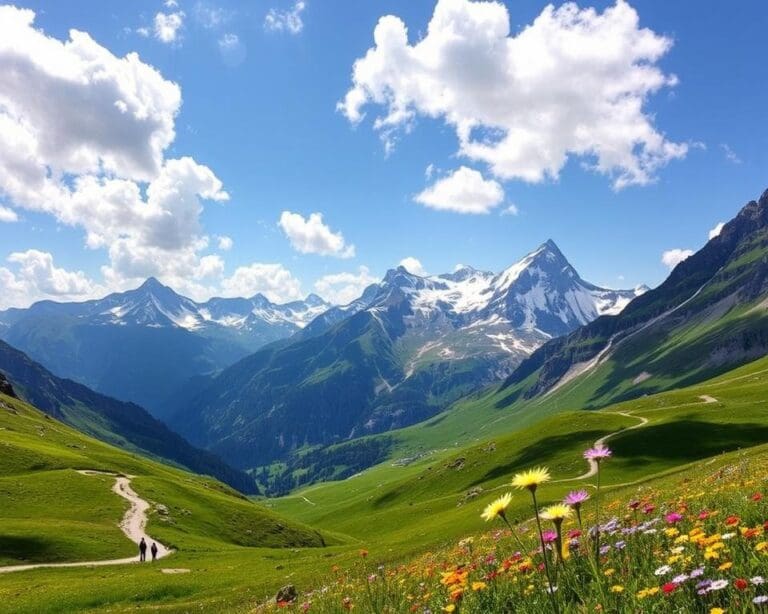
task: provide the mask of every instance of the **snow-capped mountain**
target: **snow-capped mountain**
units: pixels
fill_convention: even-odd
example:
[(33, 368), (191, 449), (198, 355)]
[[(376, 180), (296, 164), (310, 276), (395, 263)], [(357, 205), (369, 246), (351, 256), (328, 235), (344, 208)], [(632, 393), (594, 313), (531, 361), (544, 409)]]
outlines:
[(76, 303), (39, 302), (26, 309), (10, 309), (0, 313), (0, 337), (28, 354), (57, 375), (73, 379), (110, 396), (139, 403), (157, 414), (162, 414), (165, 398), (194, 377), (218, 371), (269, 343), (290, 337), (331, 306), (317, 296), (312, 294), (304, 300), (283, 304), (272, 303), (261, 294), (248, 298), (215, 298), (199, 303), (180, 295), (151, 277), (135, 290), (111, 294), (102, 299)]
[(448, 274), (424, 277), (413, 274), (402, 267), (388, 271), (381, 283), (369, 287), (362, 297), (346, 306), (333, 308), (311, 325), (316, 326), (322, 321), (332, 324), (353, 313), (366, 310), (377, 317), (389, 317), (398, 313), (405, 331), (425, 337), (436, 336), (442, 338), (428, 341), (430, 351), (439, 349), (443, 356), (464, 355), (473, 346), (483, 353), (494, 349), (520, 357), (529, 354), (547, 339), (565, 334), (603, 315), (619, 313), (634, 298), (647, 290), (644, 286), (631, 290), (617, 290), (598, 287), (582, 279), (553, 241), (549, 240), (517, 262), (498, 274), (463, 266)]
[(549, 241), (499, 274), (463, 267), (449, 274), (424, 277), (412, 274), (402, 267), (388, 271), (382, 282), (369, 286), (357, 301), (322, 313), (285, 346), (269, 346), (228, 368), (179, 406), (170, 420), (189, 440), (221, 454), (237, 467), (252, 468), (286, 458), (305, 445), (325, 445), (363, 435), (406, 426), (440, 412), (458, 398), (508, 376), (518, 364), (553, 336), (564, 334), (605, 313), (617, 312), (641, 291), (602, 289), (581, 279), (553, 242)]
[[(154, 278), (149, 278), (140, 287), (126, 292), (109, 294), (106, 298), (76, 303), (57, 303), (46, 301), (36, 303), (27, 309), (11, 309), (0, 313), (0, 322), (10, 326), (32, 314), (68, 315), (88, 324), (99, 325), (162, 327), (180, 328), (192, 331), (204, 332), (208, 329), (222, 328), (242, 332), (245, 338), (250, 331), (257, 338), (245, 342), (250, 346), (258, 347), (269, 341), (287, 336), (304, 327), (314, 318), (328, 309), (331, 305), (312, 293), (305, 300), (281, 304), (272, 303), (261, 294), (248, 298), (213, 298), (203, 303), (196, 302), (177, 293)], [(275, 328), (275, 335), (265, 335), (264, 326)]]

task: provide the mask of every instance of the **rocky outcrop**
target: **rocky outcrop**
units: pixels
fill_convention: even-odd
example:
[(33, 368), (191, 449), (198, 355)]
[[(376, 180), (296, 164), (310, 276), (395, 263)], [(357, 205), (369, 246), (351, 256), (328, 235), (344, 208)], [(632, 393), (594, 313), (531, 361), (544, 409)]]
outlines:
[(0, 372), (0, 393), (11, 397), (18, 398), (11, 384), (3, 373)]

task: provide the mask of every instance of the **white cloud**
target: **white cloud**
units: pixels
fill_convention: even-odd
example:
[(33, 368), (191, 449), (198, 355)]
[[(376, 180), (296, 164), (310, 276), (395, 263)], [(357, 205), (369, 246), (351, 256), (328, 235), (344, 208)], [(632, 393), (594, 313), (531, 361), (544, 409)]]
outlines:
[[(180, 31), (183, 25), (185, 15), (183, 11), (174, 11), (176, 12), (166, 13), (158, 12), (154, 18), (154, 37), (164, 43), (172, 43), (177, 42), (180, 38)], [(166, 3), (166, 8), (176, 8), (177, 4), (171, 6)]]
[(403, 259), (399, 262), (399, 266), (404, 267), (409, 273), (420, 276), (426, 277), (428, 274), (420, 261), (414, 257), (410, 256)]
[(223, 280), (221, 286), (223, 291), (222, 295), (228, 297), (249, 297), (259, 293), (267, 297), (270, 301), (280, 303), (301, 299), (301, 283), (280, 263), (254, 263), (250, 265), (237, 268), (232, 276)]
[(510, 204), (502, 210), (501, 209), (500, 215), (505, 216), (515, 216), (519, 215), (519, 208), (514, 204)]
[(102, 267), (105, 288), (124, 289), (152, 274), (198, 297), (208, 290), (201, 283), (223, 268), (223, 263), (202, 254), (210, 244), (199, 219), (206, 200), (223, 202), (229, 198), (213, 171), (189, 157), (165, 159), (165, 151), (175, 139), (175, 119), (181, 104), (181, 89), (133, 53), (119, 59), (84, 32), (71, 30), (67, 41), (59, 41), (34, 28), (34, 12), (5, 6), (0, 7), (0, 191), (13, 206), (49, 214), (62, 224), (83, 230), (87, 248), (106, 250), (110, 262)]
[(302, 13), (306, 8), (306, 2), (302, 0), (296, 0), (289, 10), (280, 10), (272, 7), (268, 12), (265, 18), (264, 25), (265, 29), (272, 31), (287, 32), (291, 34), (299, 34), (303, 29), (304, 25), (302, 17)]
[(32, 302), (43, 299), (74, 300), (89, 298), (102, 289), (95, 284), (81, 271), (69, 271), (55, 266), (51, 253), (31, 249), (24, 252), (16, 252), (9, 255), (7, 260), (12, 268), (0, 267), (0, 287), (4, 288), (0, 295), (0, 309), (12, 307), (26, 307)]
[(236, 48), (241, 44), (239, 38), (236, 34), (230, 33), (226, 33), (218, 40), (218, 44), (221, 51), (226, 52), (230, 51)]
[(694, 254), (693, 250), (687, 249), (674, 248), (663, 252), (661, 259), (661, 262), (670, 269), (674, 269), (678, 264)]
[(743, 162), (740, 158), (731, 147), (727, 144), (723, 143), (720, 146), (727, 160), (732, 163), (736, 164), (740, 164)]
[(379, 278), (372, 276), (368, 268), (364, 266), (360, 266), (357, 273), (348, 272), (326, 275), (320, 278), (315, 282), (314, 287), (317, 293), (330, 303), (341, 305), (347, 304), (355, 300), (361, 296), (366, 287), (379, 281)]
[(310, 254), (330, 255), (342, 258), (349, 258), (355, 256), (355, 246), (347, 244), (341, 232), (334, 232), (323, 222), (321, 213), (312, 213), (307, 219), (297, 213), (283, 211), (278, 223), (290, 242), (293, 248), (301, 253)]
[(15, 211), (6, 207), (0, 206), (0, 222), (10, 223), (18, 221), (18, 217)]
[(658, 169), (671, 160), (685, 156), (688, 146), (670, 141), (654, 125), (654, 118), (642, 108), (651, 94), (677, 83), (676, 76), (665, 74), (656, 64), (672, 46), (672, 40), (640, 26), (637, 12), (623, 0), (603, 12), (567, 3), (558, 8), (548, 5), (536, 19), (517, 34), (511, 36), (508, 11), (501, 2), (471, 2), (467, 0), (438, 0), (425, 35), (410, 45), (406, 25), (400, 18), (390, 15), (381, 17), (374, 31), (375, 46), (353, 64), (352, 86), (337, 107), (353, 124), (362, 121), (367, 104), (383, 106), (385, 111), (372, 124), (390, 149), (395, 132), (410, 129), (418, 115), (443, 120), (456, 131), (461, 156), (489, 164), (496, 177), (534, 182), (557, 177), (570, 156), (580, 157), (594, 170), (612, 177), (615, 188), (652, 182)]
[(218, 248), (223, 251), (228, 251), (232, 249), (234, 243), (231, 237), (227, 236), (218, 236)]
[(708, 239), (710, 240), (720, 235), (721, 232), (725, 224), (724, 222), (718, 222), (715, 227), (711, 229), (708, 233)]
[(504, 190), (496, 180), (486, 180), (479, 171), (462, 166), (451, 174), (438, 180), (434, 184), (415, 196), (414, 201), (434, 209), (454, 211), (461, 213), (482, 214), (487, 213), (502, 202), (504, 198)]
[(136, 33), (140, 36), (145, 38), (149, 37), (150, 33), (150, 29), (147, 27), (140, 27), (136, 29)]

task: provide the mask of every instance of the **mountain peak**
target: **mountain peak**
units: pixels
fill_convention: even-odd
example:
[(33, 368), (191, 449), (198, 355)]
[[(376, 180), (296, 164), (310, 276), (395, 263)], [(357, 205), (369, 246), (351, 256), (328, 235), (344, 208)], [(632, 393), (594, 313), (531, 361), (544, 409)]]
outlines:
[(320, 306), (328, 304), (323, 298), (314, 293), (310, 293), (305, 299), (304, 301), (307, 305), (312, 306)]
[(154, 276), (150, 276), (139, 286), (138, 290), (169, 289), (165, 286)]

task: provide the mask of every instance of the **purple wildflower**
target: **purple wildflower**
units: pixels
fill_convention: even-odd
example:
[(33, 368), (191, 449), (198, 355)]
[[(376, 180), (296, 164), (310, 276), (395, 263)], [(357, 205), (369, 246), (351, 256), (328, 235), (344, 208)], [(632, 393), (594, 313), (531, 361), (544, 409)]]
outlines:
[(589, 500), (590, 496), (586, 490), (571, 491), (564, 499), (564, 503), (571, 506), (575, 508), (579, 507), (581, 504)]
[(600, 444), (596, 446), (585, 451), (583, 455), (586, 460), (590, 460), (598, 462), (605, 459), (610, 458), (612, 454), (611, 450), (605, 445)]

